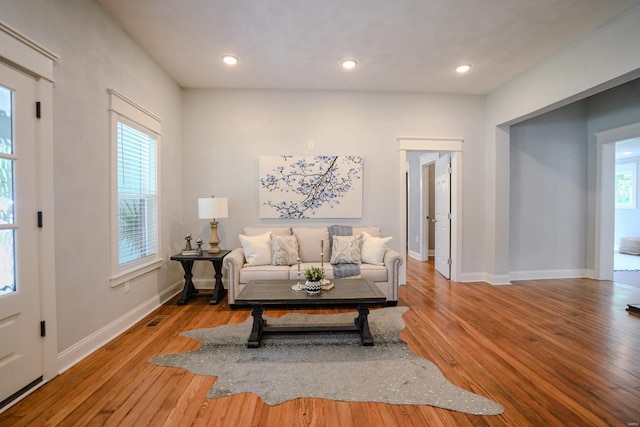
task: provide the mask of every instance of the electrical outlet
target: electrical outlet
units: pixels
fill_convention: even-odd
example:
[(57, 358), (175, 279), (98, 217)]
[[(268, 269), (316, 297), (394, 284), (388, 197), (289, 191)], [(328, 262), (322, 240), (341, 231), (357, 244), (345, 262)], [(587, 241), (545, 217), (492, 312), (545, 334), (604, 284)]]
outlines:
[(420, 242), (419, 241), (419, 237), (417, 235), (415, 238), (416, 243)]
[(126, 281), (124, 284), (124, 292), (126, 293), (130, 292), (130, 281)]
[(308, 141), (308, 148), (309, 150), (313, 150), (314, 148), (314, 141)]

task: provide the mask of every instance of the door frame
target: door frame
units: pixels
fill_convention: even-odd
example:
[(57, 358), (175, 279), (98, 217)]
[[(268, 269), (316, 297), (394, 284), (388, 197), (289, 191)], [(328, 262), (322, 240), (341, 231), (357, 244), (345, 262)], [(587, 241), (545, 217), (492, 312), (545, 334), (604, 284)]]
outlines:
[(614, 201), (615, 191), (615, 143), (622, 140), (634, 138), (640, 136), (640, 122), (595, 133), (597, 148), (596, 177), (596, 183), (594, 263), (595, 270), (592, 278), (598, 280), (613, 280), (614, 258), (615, 205)]
[(46, 336), (42, 338), (43, 354), (42, 369), (43, 381), (17, 398), (2, 409), (7, 409), (54, 377), (58, 374), (58, 366), (55, 265), (54, 216), (53, 121), (53, 75), (54, 63), (58, 60), (58, 56), (0, 21), (0, 57), (7, 58), (3, 62), (35, 78), (36, 82), (36, 93), (40, 104), (41, 118), (37, 120), (36, 138), (38, 170), (38, 210), (43, 212), (43, 226), (39, 231), (39, 248), (40, 302), (41, 320), (46, 321)]
[[(406, 152), (413, 151), (450, 152), (452, 169), (451, 184), (451, 211), (452, 215), (451, 232), (451, 281), (460, 282), (462, 275), (462, 220), (461, 216), (462, 198), (462, 184), (463, 138), (402, 137), (398, 137), (399, 149), (399, 185), (401, 200), (406, 200), (405, 176)], [(407, 224), (405, 220), (406, 216), (406, 207), (404, 203), (398, 203), (400, 211), (398, 217), (400, 221), (399, 228), (402, 236), (406, 235)], [(402, 255), (406, 266), (406, 251)], [(401, 278), (401, 283), (406, 283), (406, 277)], [(406, 276), (406, 270), (403, 270), (404, 275)]]

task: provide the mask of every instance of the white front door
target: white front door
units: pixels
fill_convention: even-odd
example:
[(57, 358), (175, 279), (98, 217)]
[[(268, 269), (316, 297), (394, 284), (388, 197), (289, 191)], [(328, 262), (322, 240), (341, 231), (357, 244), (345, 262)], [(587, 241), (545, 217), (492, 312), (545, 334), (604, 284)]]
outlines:
[(435, 269), (442, 274), (445, 278), (449, 279), (451, 268), (450, 262), (451, 216), (451, 165), (450, 154), (448, 153), (441, 156), (435, 163), (435, 265)]
[(36, 128), (35, 108), (36, 96), (36, 81), (32, 78), (0, 62), (0, 403), (29, 385), (40, 380), (43, 374), (43, 351), (40, 333), (40, 298), (38, 242), (39, 237), (37, 220), (38, 202)]

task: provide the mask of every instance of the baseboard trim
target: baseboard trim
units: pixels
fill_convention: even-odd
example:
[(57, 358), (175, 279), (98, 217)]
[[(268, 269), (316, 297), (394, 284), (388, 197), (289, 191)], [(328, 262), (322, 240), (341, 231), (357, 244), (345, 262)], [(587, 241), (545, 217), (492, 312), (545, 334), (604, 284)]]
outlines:
[(556, 279), (583, 278), (589, 277), (589, 270), (585, 269), (573, 269), (569, 270), (549, 270), (527, 271), (516, 271), (510, 273), (511, 280), (533, 280)]
[(487, 275), (484, 273), (462, 273), (460, 276), (460, 282), (464, 283), (471, 282), (489, 282), (487, 279)]
[(144, 302), (129, 312), (70, 347), (59, 353), (57, 358), (58, 368), (58, 374), (61, 374), (88, 356), (95, 351), (115, 338), (134, 325), (147, 315), (164, 303), (182, 291), (184, 283), (180, 280), (164, 291)]

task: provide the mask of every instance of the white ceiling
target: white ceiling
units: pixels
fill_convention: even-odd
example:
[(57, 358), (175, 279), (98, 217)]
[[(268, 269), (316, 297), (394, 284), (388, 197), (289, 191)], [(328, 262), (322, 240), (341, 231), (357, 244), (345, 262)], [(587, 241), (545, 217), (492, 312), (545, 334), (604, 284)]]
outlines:
[[(398, 91), (469, 94), (486, 94), (615, 17), (640, 0), (95, 0), (183, 87)], [(338, 64), (345, 58), (355, 58), (359, 63), (355, 70), (343, 71)], [(239, 56), (240, 62), (231, 68), (219, 60), (224, 53)], [(465, 76), (454, 73), (454, 67), (468, 62), (474, 66)]]

